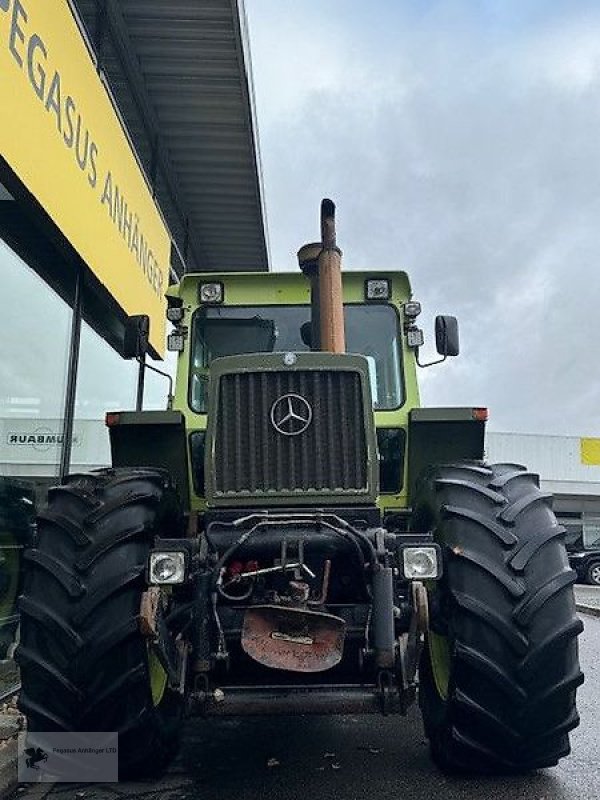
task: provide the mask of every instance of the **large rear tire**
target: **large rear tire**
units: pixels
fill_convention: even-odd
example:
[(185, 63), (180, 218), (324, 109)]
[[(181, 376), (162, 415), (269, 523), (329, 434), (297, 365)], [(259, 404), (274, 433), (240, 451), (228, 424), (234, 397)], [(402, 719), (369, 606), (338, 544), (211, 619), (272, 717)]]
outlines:
[(579, 723), (575, 702), (576, 688), (584, 681), (578, 660), (577, 637), (584, 627), (576, 614), (572, 585), (576, 576), (569, 566), (561, 529), (550, 507), (550, 496), (539, 491), (537, 478), (518, 465), (469, 463), (431, 468), (419, 482), (411, 527), (415, 530), (431, 530), (442, 548), (445, 572), (442, 580), (431, 589), (431, 627), (420, 668), (420, 705), (433, 759), (443, 770), (477, 773), (522, 772), (553, 765), (570, 752), (568, 732)]
[(179, 511), (176, 495), (166, 472), (157, 469), (108, 469), (70, 477), (64, 485), (50, 489), (47, 507), (38, 514), (35, 546), (26, 553), (26, 578), (21, 602), (21, 640), (15, 656), (20, 666), (22, 687), (19, 702), (31, 731), (116, 731), (119, 735), (119, 774), (121, 778), (155, 774), (163, 768), (176, 750), (182, 705), (179, 695), (168, 690), (163, 670), (139, 627), (140, 600), (145, 587), (144, 572), (154, 535), (178, 535)]

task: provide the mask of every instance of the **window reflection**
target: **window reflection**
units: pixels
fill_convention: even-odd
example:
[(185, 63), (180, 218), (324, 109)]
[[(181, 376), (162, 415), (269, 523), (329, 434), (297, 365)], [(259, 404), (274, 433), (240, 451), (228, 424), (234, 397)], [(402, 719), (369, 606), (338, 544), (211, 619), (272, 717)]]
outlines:
[(0, 273), (2, 277), (2, 291), (0, 295), (0, 684), (15, 683), (16, 668), (12, 660), (18, 623), (17, 599), (22, 589), (24, 565), (23, 550), (30, 542), (35, 508), (43, 499), (50, 484), (56, 482), (61, 449), (64, 399), (71, 317), (71, 309), (0, 239)]
[[(207, 407), (208, 368), (212, 360), (224, 356), (260, 352), (303, 352), (309, 349), (301, 334), (302, 326), (308, 324), (311, 309), (307, 306), (273, 306), (229, 307), (223, 306), (205, 309), (197, 315), (194, 325), (190, 384), (191, 406), (196, 411), (205, 412)], [(386, 305), (345, 305), (346, 351), (366, 356), (369, 366), (374, 408), (379, 409), (392, 409), (402, 404), (402, 376), (397, 315), (393, 307)]]

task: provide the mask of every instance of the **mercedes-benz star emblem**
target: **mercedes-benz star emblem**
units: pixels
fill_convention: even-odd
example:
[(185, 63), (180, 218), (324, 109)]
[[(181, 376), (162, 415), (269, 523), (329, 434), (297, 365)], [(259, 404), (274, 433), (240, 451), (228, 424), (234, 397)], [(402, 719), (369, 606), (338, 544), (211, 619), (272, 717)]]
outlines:
[(303, 433), (309, 426), (312, 420), (312, 408), (306, 399), (300, 395), (291, 393), (282, 396), (275, 401), (271, 408), (270, 416), (273, 427), (281, 434), (287, 436), (295, 436)]

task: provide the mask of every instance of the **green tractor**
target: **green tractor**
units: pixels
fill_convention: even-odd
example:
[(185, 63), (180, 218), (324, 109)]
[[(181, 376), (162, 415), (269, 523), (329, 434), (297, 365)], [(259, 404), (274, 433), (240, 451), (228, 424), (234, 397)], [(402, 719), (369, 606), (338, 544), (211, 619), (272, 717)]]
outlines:
[[(517, 464), (487, 464), (484, 459), (485, 408), (420, 408), (416, 374), (423, 335), (415, 322), (420, 310), (403, 272), (341, 272), (332, 201), (322, 201), (320, 242), (299, 250), (301, 273), (188, 274), (168, 291), (168, 319), (176, 326), (168, 344), (179, 353), (175, 395), (167, 411), (107, 413), (114, 467), (72, 477), (50, 491), (46, 508), (39, 513), (21, 604), (21, 637), (17, 655), (22, 677), (20, 704), (30, 731), (117, 731), (121, 776), (145, 775), (164, 767), (176, 749), (184, 715), (405, 713), (417, 697), (434, 761), (448, 772), (516, 773), (554, 765), (569, 752), (569, 731), (579, 724), (574, 695), (582, 681), (576, 640), (583, 627), (577, 616), (563, 534), (536, 476)], [(453, 317), (436, 318), (438, 361), (459, 354), (457, 323)]]

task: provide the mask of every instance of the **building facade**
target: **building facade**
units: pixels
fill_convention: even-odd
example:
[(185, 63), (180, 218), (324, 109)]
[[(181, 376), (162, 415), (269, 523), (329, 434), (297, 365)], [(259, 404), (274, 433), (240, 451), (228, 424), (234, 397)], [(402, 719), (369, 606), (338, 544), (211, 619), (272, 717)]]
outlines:
[[(244, 261), (249, 269), (267, 270), (267, 243), (243, 0), (163, 4), (158, 18), (143, 0), (125, 4), (111, 0), (4, 0), (0, 5), (0, 446), (0, 661), (10, 654), (17, 623), (16, 604), (23, 578), (22, 550), (30, 540), (32, 518), (49, 485), (60, 482), (68, 472), (109, 464), (108, 438), (102, 421), (107, 410), (127, 410), (137, 406), (140, 365), (128, 347), (126, 332), (139, 317), (149, 320), (148, 359), (165, 357), (165, 289), (187, 269), (235, 269)], [(146, 370), (143, 408), (165, 408), (167, 394), (166, 378)], [(188, 59), (181, 61), (182, 46), (188, 48)], [(241, 196), (233, 211), (226, 208)]]
[(487, 459), (493, 462), (512, 462), (525, 465), (530, 471), (539, 474), (541, 489), (552, 493), (554, 510), (559, 520), (567, 528), (567, 545), (574, 549), (581, 548), (600, 547), (600, 438), (488, 432), (486, 439)]

